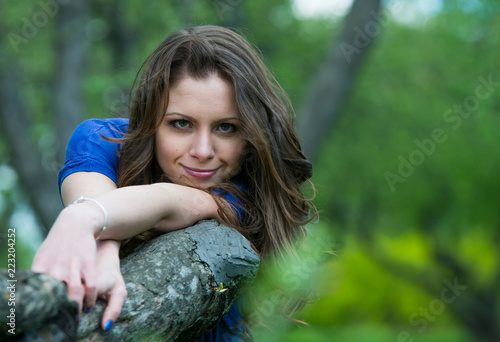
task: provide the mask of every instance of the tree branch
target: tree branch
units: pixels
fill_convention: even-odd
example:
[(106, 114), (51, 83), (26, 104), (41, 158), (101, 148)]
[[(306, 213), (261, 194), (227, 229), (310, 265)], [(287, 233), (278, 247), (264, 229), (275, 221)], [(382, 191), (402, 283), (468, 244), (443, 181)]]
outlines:
[[(75, 319), (77, 312), (76, 303), (69, 301), (64, 284), (43, 274), (35, 274), (28, 271), (18, 271), (15, 275), (15, 335), (9, 333), (9, 310), (8, 299), (12, 297), (8, 288), (11, 283), (6, 270), (2, 270), (0, 320), (7, 320), (0, 328), (0, 336), (11, 341), (62, 341), (61, 336), (70, 340), (77, 335), (79, 341), (135, 341), (156, 339), (173, 341), (192, 340), (208, 332), (228, 310), (237, 296), (242, 285), (255, 277), (259, 266), (259, 257), (245, 238), (235, 230), (221, 225), (215, 221), (202, 221), (195, 226), (163, 235), (147, 242), (122, 261), (121, 267), (128, 293), (121, 315), (110, 331), (104, 333), (99, 324), (106, 304), (99, 299), (90, 314), (83, 316), (78, 326)], [(215, 291), (222, 282), (226, 291)]]

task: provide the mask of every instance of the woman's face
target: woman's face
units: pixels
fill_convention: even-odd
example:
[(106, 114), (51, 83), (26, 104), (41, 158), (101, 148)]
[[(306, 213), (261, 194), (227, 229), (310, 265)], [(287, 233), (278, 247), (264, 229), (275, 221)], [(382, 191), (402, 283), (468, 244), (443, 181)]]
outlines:
[(162, 122), (155, 135), (156, 153), (157, 161), (165, 174), (173, 182), (179, 184), (187, 184), (206, 188), (228, 180), (234, 176), (240, 171), (246, 143), (241, 134), (239, 115), (232, 84), (214, 73), (203, 79), (195, 79), (186, 76), (179, 81), (170, 89), (168, 106)]

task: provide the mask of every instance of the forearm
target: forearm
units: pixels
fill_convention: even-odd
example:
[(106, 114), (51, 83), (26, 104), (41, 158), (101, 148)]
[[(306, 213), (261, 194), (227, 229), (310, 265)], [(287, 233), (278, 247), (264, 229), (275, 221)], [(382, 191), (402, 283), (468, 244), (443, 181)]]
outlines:
[[(99, 239), (110, 239), (121, 240), (132, 237), (153, 227), (164, 232), (184, 228), (202, 219), (217, 218), (217, 205), (211, 195), (201, 190), (170, 183), (157, 183), (159, 184), (125, 187), (114, 190), (95, 198), (106, 210), (108, 218), (108, 227)], [(60, 216), (62, 221), (83, 220), (83, 226), (96, 236), (100, 234), (104, 224), (104, 213), (100, 207), (91, 201), (84, 201), (77, 205), (73, 205), (63, 210)]]
[(112, 287), (113, 283), (109, 284), (106, 281), (111, 271), (115, 271), (120, 272), (120, 262), (119, 253), (121, 242), (114, 240), (99, 240), (95, 242), (97, 247), (96, 256), (96, 275), (98, 279), (98, 284), (101, 286), (97, 288), (100, 293), (101, 288), (107, 288)]
[(97, 240), (96, 243), (97, 250), (96, 253), (96, 259), (98, 263), (101, 260), (112, 261), (119, 260), (118, 256), (120, 248), (121, 242), (116, 240)]

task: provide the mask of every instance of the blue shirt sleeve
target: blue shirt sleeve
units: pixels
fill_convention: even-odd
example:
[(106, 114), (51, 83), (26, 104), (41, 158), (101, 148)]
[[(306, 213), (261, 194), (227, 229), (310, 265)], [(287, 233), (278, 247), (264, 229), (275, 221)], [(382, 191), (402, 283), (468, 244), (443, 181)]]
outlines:
[(245, 338), (249, 333), (248, 327), (242, 323), (243, 319), (240, 312), (236, 300), (230, 308), (227, 314), (225, 314), (216, 326), (210, 332), (194, 341), (197, 342), (239, 342), (248, 341), (248, 337)]
[[(239, 197), (232, 193), (228, 193), (224, 192), (224, 194), (221, 190), (217, 189), (213, 189), (215, 193), (220, 195), (227, 200), (235, 212), (237, 216), (237, 218), (240, 223), (243, 221), (245, 213), (243, 208), (244, 206), (243, 201)], [(242, 187), (239, 184), (235, 183), (234, 184), (238, 186), (241, 191)]]
[(76, 172), (97, 172), (106, 175), (117, 184), (117, 173), (119, 157), (119, 143), (109, 142), (102, 137), (121, 138), (128, 128), (128, 119), (90, 119), (85, 121), (78, 126), (73, 133), (69, 141), (66, 152), (65, 164), (58, 174), (59, 192), (63, 180), (69, 175)]

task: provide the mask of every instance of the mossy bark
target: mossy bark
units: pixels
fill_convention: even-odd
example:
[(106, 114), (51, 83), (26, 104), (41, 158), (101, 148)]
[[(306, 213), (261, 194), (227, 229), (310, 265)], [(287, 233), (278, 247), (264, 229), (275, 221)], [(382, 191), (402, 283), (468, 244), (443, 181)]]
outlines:
[[(81, 316), (80, 322), (76, 322), (77, 304), (69, 300), (64, 284), (51, 277), (19, 269), (16, 274), (15, 335), (8, 332), (9, 308), (8, 303), (10, 282), (6, 270), (1, 271), (0, 321), (4, 322), (0, 328), (0, 339), (27, 341), (128, 341), (159, 340), (163, 341), (192, 340), (208, 332), (228, 310), (238, 295), (242, 285), (255, 277), (259, 267), (259, 257), (245, 238), (235, 230), (221, 225), (215, 221), (203, 221), (192, 227), (169, 233), (147, 242), (122, 261), (121, 268), (128, 293), (121, 315), (110, 331), (104, 333), (99, 325), (106, 302), (98, 301), (91, 313)], [(222, 281), (225, 291), (216, 291)]]

